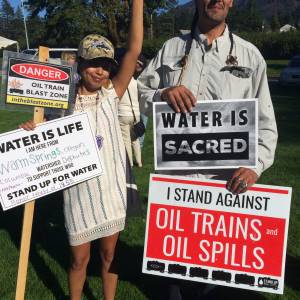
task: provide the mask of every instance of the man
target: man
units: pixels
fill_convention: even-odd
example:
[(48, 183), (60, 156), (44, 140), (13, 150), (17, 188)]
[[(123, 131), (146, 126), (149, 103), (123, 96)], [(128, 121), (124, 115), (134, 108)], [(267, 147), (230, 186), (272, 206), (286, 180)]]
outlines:
[(192, 26), (191, 34), (180, 36), (167, 41), (139, 78), (139, 92), (141, 96), (142, 112), (149, 113), (152, 101), (165, 101), (171, 105), (176, 112), (186, 112), (191, 111), (197, 100), (239, 99), (258, 98), (258, 165), (256, 169), (242, 168), (228, 170), (202, 170), (194, 172), (190, 171), (170, 171), (171, 174), (227, 180), (227, 188), (233, 193), (239, 193), (244, 192), (257, 181), (262, 172), (272, 165), (277, 141), (277, 132), (276, 123), (268, 86), (265, 61), (256, 47), (248, 42), (231, 33), (225, 21), (229, 11), (233, 4), (233, 0), (195, 0), (196, 10)]

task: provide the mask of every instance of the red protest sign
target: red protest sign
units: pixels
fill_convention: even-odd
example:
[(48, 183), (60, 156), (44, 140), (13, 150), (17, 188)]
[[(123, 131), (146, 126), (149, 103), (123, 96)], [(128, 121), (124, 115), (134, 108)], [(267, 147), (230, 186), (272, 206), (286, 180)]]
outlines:
[(224, 182), (216, 181), (191, 180), (157, 175), (151, 177), (149, 196), (149, 201), (147, 227), (143, 268), (143, 272), (153, 274), (190, 280), (201, 281), (277, 293), (283, 293), (283, 284), (286, 246), (291, 190), (287, 188), (277, 188), (258, 185), (251, 188), (247, 193), (240, 195), (232, 195), (225, 188)]
[[(147, 248), (147, 257), (173, 261), (173, 260), (206, 266), (277, 276), (281, 275), (282, 254), (285, 225), (285, 220), (281, 219), (229, 213), (164, 205), (152, 204), (150, 208), (150, 214), (148, 234), (148, 244), (152, 246)], [(265, 250), (270, 242), (272, 245), (272, 256), (266, 256)], [(270, 233), (272, 229), (269, 228), (277, 228)]]

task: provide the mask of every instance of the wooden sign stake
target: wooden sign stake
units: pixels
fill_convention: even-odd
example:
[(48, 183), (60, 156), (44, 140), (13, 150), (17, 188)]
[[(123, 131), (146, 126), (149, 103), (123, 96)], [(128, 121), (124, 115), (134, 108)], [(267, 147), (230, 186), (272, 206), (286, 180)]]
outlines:
[[(20, 252), (18, 272), (15, 300), (24, 300), (25, 292), (26, 288), (26, 284), (28, 265), (30, 247), (32, 228), (33, 218), (34, 212), (35, 202), (34, 200), (25, 204), (24, 211), (22, 232)], [(34, 120), (36, 124), (43, 122), (44, 118), (44, 108), (38, 107), (34, 107)], [(49, 48), (45, 47), (39, 47), (39, 61), (44, 62), (48, 61), (49, 55)]]

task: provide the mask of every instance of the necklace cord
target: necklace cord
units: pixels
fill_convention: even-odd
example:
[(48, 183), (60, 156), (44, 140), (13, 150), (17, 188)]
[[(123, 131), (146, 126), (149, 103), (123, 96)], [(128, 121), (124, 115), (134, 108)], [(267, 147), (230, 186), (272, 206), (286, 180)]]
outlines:
[[(97, 139), (98, 129), (98, 104), (100, 99), (99, 92), (98, 90), (97, 93), (95, 101), (95, 133)], [(79, 103), (80, 101), (81, 112), (85, 112), (84, 108), (83, 103), (82, 95), (77, 92)]]

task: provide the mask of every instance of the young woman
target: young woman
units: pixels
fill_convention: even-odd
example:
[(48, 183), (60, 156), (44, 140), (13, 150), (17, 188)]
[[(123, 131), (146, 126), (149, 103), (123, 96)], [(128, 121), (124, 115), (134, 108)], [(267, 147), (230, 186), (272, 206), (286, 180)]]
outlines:
[[(102, 263), (101, 272), (103, 283), (103, 294), (105, 300), (112, 300), (115, 296), (118, 276), (116, 271), (115, 256), (116, 246), (120, 231), (124, 229), (126, 213), (126, 158), (125, 149), (117, 116), (118, 100), (122, 98), (135, 71), (136, 62), (142, 48), (143, 32), (143, 0), (132, 0), (132, 16), (128, 41), (128, 48), (118, 72), (114, 74), (115, 66), (114, 49), (111, 43), (105, 38), (95, 34), (86, 36), (80, 43), (78, 50), (78, 68), (81, 78), (77, 88), (77, 94), (72, 112), (76, 113), (84, 111), (88, 113), (95, 135), (104, 166), (104, 175), (73, 186), (64, 191), (64, 211), (66, 227), (71, 247), (71, 264), (69, 272), (69, 279), (70, 299), (75, 300), (80, 299), (86, 277), (86, 270), (90, 255), (90, 242), (98, 239), (100, 247), (100, 255)], [(36, 127), (34, 121), (29, 121), (20, 125), (21, 129), (32, 130)]]

